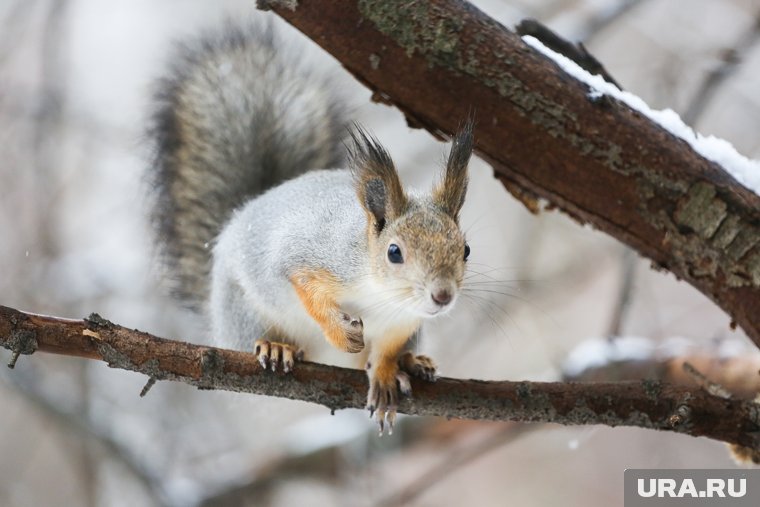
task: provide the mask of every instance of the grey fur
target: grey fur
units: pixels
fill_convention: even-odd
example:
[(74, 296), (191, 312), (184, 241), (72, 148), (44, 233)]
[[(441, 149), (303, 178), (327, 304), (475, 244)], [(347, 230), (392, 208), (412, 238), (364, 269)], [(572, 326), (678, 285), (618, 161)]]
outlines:
[[(210, 308), (212, 317), (213, 333), (219, 343), (237, 348), (250, 349), (252, 341), (259, 337), (251, 332), (275, 329), (285, 331), (277, 336), (280, 341), (296, 340), (301, 347), (308, 348), (310, 339), (323, 343), (322, 332), (305, 312), (289, 281), (295, 269), (327, 269), (346, 285), (368, 272), (366, 217), (355, 196), (350, 172), (345, 170), (314, 171), (287, 182), (249, 202), (232, 217), (215, 246)], [(241, 332), (239, 323), (254, 316), (256, 325)], [(288, 212), (282, 212), (286, 202)]]
[(340, 167), (345, 163), (341, 140), (345, 131), (344, 108), (332, 92), (329, 81), (308, 69), (293, 51), (284, 51), (269, 26), (252, 26), (242, 29), (230, 25), (220, 34), (208, 34), (198, 41), (178, 47), (168, 76), (160, 81), (150, 135), (155, 141), (153, 184), (157, 191), (154, 217), (164, 258), (174, 281), (174, 292), (192, 308), (199, 309), (207, 297), (211, 250), (217, 235), (234, 210), (265, 190), (313, 168)]

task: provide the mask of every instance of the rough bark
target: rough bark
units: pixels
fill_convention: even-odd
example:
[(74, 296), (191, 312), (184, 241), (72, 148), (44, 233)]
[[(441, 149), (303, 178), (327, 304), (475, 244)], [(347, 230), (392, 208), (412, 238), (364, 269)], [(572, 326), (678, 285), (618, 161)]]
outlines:
[(375, 99), (400, 108), (412, 126), (424, 128), (440, 138), (450, 136), (470, 113), (476, 117), (475, 135), (478, 154), (491, 164), (503, 185), (535, 212), (538, 198), (545, 199), (582, 223), (588, 223), (622, 241), (692, 285), (716, 302), (760, 346), (760, 197), (738, 184), (728, 173), (647, 118), (611, 98), (591, 99), (586, 86), (565, 74), (556, 64), (530, 48), (516, 35), (468, 3), (455, 0), (411, 2), (404, 0), (333, 0), (259, 1), (260, 7), (271, 9), (331, 53), (360, 81), (373, 90)]
[[(612, 426), (634, 426), (704, 436), (755, 449), (760, 448), (760, 405), (748, 400), (722, 398), (697, 388), (680, 387), (656, 381), (574, 383), (485, 381), (442, 378), (434, 383), (413, 381), (414, 397), (401, 402), (399, 411), (408, 414), (442, 416), (452, 418), (549, 422), (570, 425), (602, 424)], [(167, 340), (111, 323), (95, 314), (84, 320), (73, 320), (30, 314), (0, 306), (0, 345), (21, 355), (40, 351), (103, 360), (112, 367), (139, 372), (152, 379), (180, 381), (204, 389), (218, 389), (267, 395), (307, 401), (324, 405), (332, 410), (365, 407), (367, 384), (364, 372), (303, 362), (289, 375), (263, 370), (253, 354)]]

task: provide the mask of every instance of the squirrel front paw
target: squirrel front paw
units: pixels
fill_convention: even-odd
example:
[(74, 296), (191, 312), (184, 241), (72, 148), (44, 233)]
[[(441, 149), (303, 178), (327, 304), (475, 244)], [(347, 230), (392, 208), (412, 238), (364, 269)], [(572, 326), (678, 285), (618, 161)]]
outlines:
[(367, 408), (370, 412), (370, 419), (374, 416), (379, 428), (379, 436), (383, 436), (386, 424), (388, 428), (388, 435), (392, 434), (398, 406), (399, 393), (407, 396), (411, 394), (411, 386), (408, 374), (398, 369), (396, 365), (385, 365), (373, 370), (368, 362), (367, 367), (369, 375), (369, 387)]
[(304, 355), (303, 351), (294, 346), (287, 344), (278, 342), (274, 342), (263, 339), (255, 340), (254, 347), (254, 352), (261, 365), (265, 370), (269, 368), (273, 371), (276, 371), (278, 366), (281, 366), (284, 373), (289, 373), (293, 369), (295, 362), (303, 360)]
[(357, 353), (364, 349), (363, 321), (359, 318), (355, 318), (345, 313), (340, 313), (340, 327), (345, 339), (339, 341), (343, 344), (340, 348), (345, 351), (351, 353)]

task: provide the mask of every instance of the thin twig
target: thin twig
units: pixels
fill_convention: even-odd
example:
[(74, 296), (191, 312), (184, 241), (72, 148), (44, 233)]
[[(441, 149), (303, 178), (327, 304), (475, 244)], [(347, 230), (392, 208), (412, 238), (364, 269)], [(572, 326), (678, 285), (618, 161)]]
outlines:
[(758, 12), (752, 25), (737, 38), (734, 44), (721, 55), (721, 62), (715, 66), (701, 83), (699, 88), (695, 93), (683, 115), (684, 122), (693, 126), (698, 120), (711, 102), (722, 85), (736, 72), (746, 56), (752, 48), (760, 39), (760, 12)]
[(726, 399), (732, 399), (732, 394), (723, 386), (709, 379), (688, 362), (684, 362), (683, 367), (684, 371), (691, 376), (700, 387), (713, 396), (714, 396)]
[(631, 303), (633, 290), (637, 257), (634, 251), (625, 247), (620, 257), (621, 271), (619, 279), (620, 284), (616, 300), (607, 333), (607, 337), (611, 340), (620, 335), (625, 323)]
[(611, 8), (606, 5), (597, 12), (590, 20), (579, 32), (576, 36), (578, 40), (580, 40), (587, 44), (591, 41), (608, 27), (614, 24), (619, 20), (630, 13), (630, 11), (644, 3), (647, 0), (620, 0), (615, 6)]
[(535, 37), (552, 50), (565, 56), (575, 62), (589, 73), (601, 75), (607, 81), (622, 89), (621, 85), (617, 82), (598, 60), (590, 53), (586, 49), (583, 43), (573, 43), (560, 36), (538, 21), (534, 19), (524, 19), (515, 27), (515, 31), (520, 35), (529, 35)]
[(540, 429), (542, 425), (509, 424), (471, 446), (456, 449), (449, 453), (434, 466), (418, 478), (399, 491), (388, 496), (375, 503), (376, 507), (388, 507), (406, 505), (413, 501), (436, 484), (440, 484), (442, 479), (450, 475), (476, 460), (511, 443), (529, 433)]
[[(760, 392), (760, 375), (756, 375), (760, 367), (760, 354), (748, 354), (732, 357), (718, 357), (715, 351), (696, 352), (686, 356), (656, 358), (645, 360), (636, 359), (613, 361), (592, 367), (563, 378), (568, 381), (584, 381), (588, 382), (617, 380), (618, 381), (641, 379), (655, 380), (683, 386), (694, 386), (696, 378), (684, 369), (684, 363), (689, 363), (699, 372), (715, 381), (736, 397), (751, 400)], [(699, 386), (700, 382), (695, 383)]]
[(167, 500), (167, 494), (158, 475), (149, 471), (149, 467), (137, 459), (130, 450), (115, 439), (111, 434), (77, 414), (73, 413), (65, 408), (53, 398), (47, 396), (32, 383), (19, 380), (17, 374), (0, 373), (0, 377), (7, 386), (17, 391), (28, 402), (54, 420), (68, 432), (79, 437), (86, 442), (95, 444), (105, 451), (110, 458), (124, 466), (142, 485), (156, 504), (160, 506), (169, 507), (174, 505)]

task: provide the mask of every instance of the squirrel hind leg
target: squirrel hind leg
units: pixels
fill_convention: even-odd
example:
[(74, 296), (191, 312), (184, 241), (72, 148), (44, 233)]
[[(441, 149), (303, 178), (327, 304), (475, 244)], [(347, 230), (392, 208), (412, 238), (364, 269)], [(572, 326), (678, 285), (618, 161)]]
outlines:
[(379, 435), (382, 436), (387, 426), (388, 433), (392, 435), (399, 401), (399, 394), (410, 397), (412, 392), (410, 377), (413, 376), (433, 383), (436, 379), (436, 365), (430, 357), (422, 355), (416, 355), (411, 352), (404, 352), (394, 361), (387, 356), (375, 358), (375, 364), (370, 361), (366, 364), (369, 380), (369, 387), (367, 408), (370, 412), (370, 417), (374, 417), (379, 427)]
[(386, 426), (390, 436), (393, 432), (399, 400), (399, 394), (406, 396), (411, 396), (411, 385), (408, 373), (400, 369), (398, 361), (394, 360), (392, 356), (387, 355), (368, 361), (366, 367), (369, 380), (369, 389), (367, 399), (367, 408), (370, 413), (370, 418), (374, 418), (379, 428), (379, 436), (383, 436)]
[(391, 378), (387, 378), (383, 375), (369, 373), (369, 386), (367, 408), (370, 413), (370, 418), (374, 417), (378, 425), (379, 431), (379, 437), (383, 435), (387, 424), (388, 434), (392, 435), (395, 422), (398, 405), (400, 390), (404, 394), (410, 394), (411, 392), (408, 376), (405, 372), (396, 369), (391, 374)]

